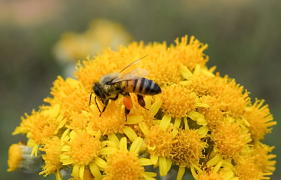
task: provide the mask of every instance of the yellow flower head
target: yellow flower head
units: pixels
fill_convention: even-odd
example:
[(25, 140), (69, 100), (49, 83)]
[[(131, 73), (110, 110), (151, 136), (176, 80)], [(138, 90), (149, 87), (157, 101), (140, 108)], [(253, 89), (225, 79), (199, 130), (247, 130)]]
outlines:
[(125, 137), (120, 140), (119, 144), (119, 148), (116, 152), (109, 156), (107, 160), (107, 164), (105, 168), (105, 175), (106, 173), (104, 180), (134, 180), (151, 179), (155, 179), (151, 177), (157, 176), (155, 175), (157, 174), (153, 173), (145, 172), (144, 167), (142, 166), (152, 165), (151, 161), (149, 159), (143, 158), (138, 158), (138, 155), (143, 139), (138, 137), (131, 145), (130, 150), (128, 150), (127, 145), (127, 140)]
[(23, 157), (22, 156), (22, 150), (20, 146), (20, 144), (14, 144), (10, 146), (9, 151), (9, 158), (8, 163), (9, 169), (7, 170), (8, 172), (16, 170), (19, 166), (20, 162), (21, 162)]
[(73, 165), (73, 171), (72, 173), (73, 177), (78, 177), (82, 179), (83, 179), (84, 171), (86, 166), (91, 166), (95, 165), (95, 160), (99, 158), (98, 157), (99, 154), (102, 149), (102, 145), (99, 139), (101, 135), (98, 131), (95, 136), (91, 135), (85, 130), (74, 130), (68, 134), (67, 135), (68, 131), (65, 132), (62, 140), (66, 144), (61, 147), (62, 154), (60, 156), (60, 161), (61, 161), (63, 165)]
[(264, 176), (272, 175), (272, 173), (265, 173), (261, 168), (259, 163), (257, 163), (258, 156), (253, 154), (255, 152), (251, 151), (242, 156), (242, 161), (237, 159), (235, 162), (236, 164), (234, 167), (234, 172), (237, 177), (242, 180), (255, 179), (267, 179), (269, 178)]
[(177, 118), (186, 117), (188, 113), (193, 111), (196, 107), (196, 94), (186, 87), (182, 87), (181, 85), (174, 85), (167, 87), (163, 88), (161, 95), (162, 97), (162, 105), (161, 107), (164, 113), (172, 116)]
[(264, 100), (260, 101), (259, 101), (256, 99), (255, 103), (251, 106), (249, 106), (245, 107), (245, 111), (244, 116), (246, 118), (250, 125), (249, 130), (251, 134), (252, 138), (252, 139), (257, 140), (263, 139), (265, 134), (266, 134), (271, 131), (271, 126), (276, 125), (276, 122), (271, 120), (273, 120), (273, 118), (269, 111), (268, 105), (264, 105), (263, 107)]
[(69, 78), (65, 80), (64, 80), (59, 76), (57, 80), (54, 82), (54, 86), (52, 89), (51, 94), (55, 97), (51, 98), (47, 98), (43, 100), (53, 106), (57, 104), (59, 104), (62, 110), (59, 112), (65, 112), (64, 116), (68, 118), (68, 119), (73, 117), (72, 113), (74, 112), (78, 112), (80, 113), (84, 110), (88, 110), (89, 108), (88, 101), (89, 103), (89, 91), (86, 90), (79, 81)]
[[(216, 127), (217, 128), (212, 131), (212, 138), (215, 144), (215, 146), (220, 153), (227, 156), (233, 157), (234, 155), (238, 155), (239, 153), (248, 142), (247, 137), (251, 134), (243, 134), (243, 132), (239, 125), (232, 122), (225, 121), (225, 122), (219, 124), (218, 123)], [(226, 137), (227, 134), (227, 139)]]
[(44, 146), (43, 148), (40, 148), (40, 151), (44, 151), (46, 153), (42, 155), (42, 156), (45, 162), (45, 164), (43, 168), (43, 171), (39, 173), (47, 175), (52, 173), (56, 174), (57, 178), (61, 176), (60, 173), (60, 169), (63, 167), (61, 161), (60, 163), (61, 146), (61, 142), (59, 138), (55, 136), (55, 137), (48, 139), (47, 139), (43, 142)]
[[(33, 111), (31, 115), (26, 115), (19, 127), (16, 128), (13, 134), (26, 134), (28, 141), (27, 146), (32, 147), (28, 156), (39, 153), (38, 157), (44, 161), (43, 171), (39, 174), (55, 174), (58, 180), (62, 179), (61, 169), (72, 169), (72, 175), (74, 179), (119, 180), (154, 179), (155, 173), (145, 171), (144, 166), (151, 165), (155, 168), (159, 166), (160, 176), (169, 175), (172, 164), (178, 168), (177, 180), (181, 180), (186, 170), (189, 169), (195, 179), (221, 179), (228, 180), (247, 179), (266, 179), (275, 169), (275, 155), (271, 154), (272, 148), (260, 142), (276, 123), (273, 119), (267, 105), (263, 105), (264, 101), (257, 101), (252, 104), (245, 89), (227, 76), (221, 77), (219, 73), (214, 73), (216, 67), (208, 68), (205, 63), (210, 59), (202, 52), (208, 47), (192, 37), (188, 40), (187, 36), (176, 40), (174, 45), (169, 46), (165, 43), (151, 43), (147, 45), (142, 42), (133, 42), (128, 47), (120, 46), (114, 51), (109, 48), (105, 49), (92, 60), (89, 55), (84, 61), (78, 62), (75, 73), (76, 79), (58, 77), (51, 91), (52, 96), (43, 100), (50, 105), (40, 107), (38, 112)], [(10, 157), (9, 164), (9, 171), (19, 169), (17, 164), (22, 161), (19, 148), (15, 146), (11, 152), (15, 153), (14, 159)], [(155, 95), (148, 95), (158, 85), (162, 91)], [(140, 78), (145, 78), (155, 82), (151, 84)], [(83, 50), (88, 51), (87, 46), (81, 46)], [(120, 83), (115, 79), (115, 75), (119, 77)], [(46, 153), (41, 157), (41, 150)], [(131, 66), (124, 68), (133, 62)], [(111, 79), (105, 82), (106, 78)]]
[(178, 166), (183, 167), (190, 167), (190, 165), (199, 163), (200, 158), (204, 158), (203, 151), (203, 149), (207, 146), (206, 142), (202, 139), (203, 137), (196, 131), (198, 130), (179, 130), (178, 134), (176, 135), (175, 140), (177, 141), (173, 146), (171, 156), (172, 159)]
[(12, 171), (19, 170), (28, 173), (33, 173), (35, 172), (42, 166), (43, 162), (43, 161), (41, 157), (41, 153), (39, 152), (37, 157), (31, 156), (30, 156), (32, 152), (32, 148), (27, 147), (27, 146), (20, 142), (21, 143), (11, 145), (9, 149), (9, 154), (8, 163), (9, 169), (6, 171), (10, 172)]

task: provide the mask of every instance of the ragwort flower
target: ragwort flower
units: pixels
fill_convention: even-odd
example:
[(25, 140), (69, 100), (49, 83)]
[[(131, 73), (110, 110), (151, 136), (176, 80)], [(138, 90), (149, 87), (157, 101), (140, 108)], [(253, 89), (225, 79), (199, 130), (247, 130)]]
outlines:
[(104, 180), (140, 180), (144, 179), (149, 180), (153, 180), (156, 175), (156, 173), (149, 172), (145, 172), (144, 167), (145, 166), (152, 165), (152, 163), (149, 159), (145, 158), (139, 158), (138, 156), (141, 146), (143, 142), (143, 139), (139, 137), (135, 139), (135, 140), (131, 145), (129, 150), (128, 150), (126, 137), (122, 137), (118, 143), (119, 144), (119, 148), (113, 153), (108, 157), (106, 166), (104, 167), (105, 169), (105, 175)]
[[(270, 147), (260, 142), (276, 123), (273, 119), (267, 105), (263, 105), (264, 100), (252, 104), (245, 89), (227, 76), (221, 77), (219, 73), (214, 73), (215, 67), (207, 68), (206, 63), (209, 58), (202, 52), (208, 47), (192, 37), (188, 40), (187, 36), (177, 40), (176, 44), (168, 47), (166, 43), (153, 43), (146, 45), (142, 42), (135, 42), (126, 47), (120, 45), (116, 51), (106, 49), (94, 59), (87, 58), (77, 64), (75, 75), (77, 80), (69, 78), (65, 80), (59, 76), (55, 82), (51, 92), (53, 96), (44, 100), (51, 105), (40, 107), (38, 112), (33, 111), (32, 115), (24, 117), (20, 126), (16, 128), (14, 134), (23, 133), (29, 138), (28, 145), (33, 148), (31, 155), (44, 151), (45, 153), (42, 157), (45, 162), (41, 174), (55, 174), (57, 179), (62, 179), (60, 171), (71, 169), (74, 179), (148, 179), (153, 179), (155, 173), (144, 171), (144, 166), (151, 165), (155, 168), (159, 166), (161, 176), (168, 175), (170, 169), (176, 167), (178, 174), (174, 179), (181, 180), (185, 172), (191, 172), (194, 178), (199, 180), (214, 179), (234, 180), (241, 179), (268, 179), (275, 169), (275, 155), (270, 153), (274, 147)], [(129, 114), (125, 117), (125, 108), (121, 94), (116, 100), (109, 100), (104, 112), (100, 112), (105, 106), (95, 94), (91, 94), (94, 83), (99, 82), (102, 77), (110, 73), (119, 72), (132, 62), (144, 56), (140, 62), (127, 69), (128, 73), (135, 68), (143, 68), (150, 71), (146, 78), (154, 81), (161, 87), (162, 93), (152, 96), (144, 96), (145, 106), (139, 104), (139, 100), (135, 93), (130, 93), (133, 106)], [(21, 160), (21, 154), (9, 159), (9, 171), (18, 169), (17, 165)], [(16, 150), (10, 152), (21, 152)]]

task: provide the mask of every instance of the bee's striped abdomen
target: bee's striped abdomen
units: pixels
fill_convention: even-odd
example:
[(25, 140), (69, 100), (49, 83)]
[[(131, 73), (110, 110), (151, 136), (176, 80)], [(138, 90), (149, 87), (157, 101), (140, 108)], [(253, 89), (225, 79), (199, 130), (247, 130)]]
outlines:
[(151, 80), (144, 78), (140, 78), (142, 79), (138, 79), (125, 81), (122, 82), (122, 86), (125, 87), (124, 90), (125, 91), (130, 93), (134, 93), (146, 95), (154, 95), (160, 93), (161, 93), (161, 89), (158, 84)]

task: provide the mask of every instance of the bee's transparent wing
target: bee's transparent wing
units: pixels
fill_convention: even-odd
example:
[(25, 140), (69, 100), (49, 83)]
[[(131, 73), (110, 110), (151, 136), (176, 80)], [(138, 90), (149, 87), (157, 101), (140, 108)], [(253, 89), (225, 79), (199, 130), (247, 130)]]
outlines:
[(139, 79), (144, 77), (148, 75), (149, 73), (149, 71), (145, 69), (141, 68), (136, 68), (136, 69), (115, 79), (111, 82), (112, 84), (123, 81), (128, 80)]
[(119, 72), (121, 73), (131, 66), (138, 63), (144, 58), (148, 56), (147, 54), (146, 56), (144, 56), (141, 58), (133, 62), (128, 65), (123, 69)]

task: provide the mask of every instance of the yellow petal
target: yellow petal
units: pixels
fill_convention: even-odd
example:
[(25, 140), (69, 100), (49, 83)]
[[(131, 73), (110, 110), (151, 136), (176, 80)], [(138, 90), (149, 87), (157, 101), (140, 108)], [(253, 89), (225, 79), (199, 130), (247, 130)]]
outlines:
[(122, 138), (121, 138), (119, 147), (120, 149), (121, 150), (126, 151), (127, 149), (127, 139), (128, 138), (124, 137)]
[(152, 164), (155, 165), (156, 165), (158, 161), (158, 157), (160, 156), (153, 154), (155, 155), (152, 155), (150, 156)]
[(145, 123), (139, 123), (139, 126), (142, 131), (146, 136), (149, 132), (148, 128)]
[(216, 155), (216, 156), (207, 162), (207, 165), (208, 167), (216, 165), (218, 163), (222, 160), (222, 156), (219, 154)]
[(79, 177), (79, 173), (80, 165), (76, 164), (73, 166), (72, 176), (75, 177)]
[(113, 133), (108, 135), (109, 140), (115, 143), (118, 148), (119, 146), (119, 140), (115, 134)]
[(174, 123), (174, 127), (179, 128), (181, 123), (181, 119), (180, 118), (176, 118)]
[(153, 105), (151, 106), (150, 111), (154, 117), (156, 115), (160, 108), (162, 103), (161, 97), (159, 96), (157, 96), (155, 101)]
[(162, 177), (167, 175), (168, 170), (166, 158), (164, 157), (159, 157), (159, 168), (160, 174)]
[(90, 164), (90, 170), (93, 175), (94, 175), (95, 179), (100, 180), (102, 179), (102, 174), (101, 174), (99, 169), (95, 162), (94, 162)]
[(106, 166), (107, 164), (102, 158), (96, 157), (94, 161), (96, 164), (100, 169), (101, 170), (103, 170)]
[(160, 124), (160, 128), (161, 127), (163, 131), (166, 131), (171, 121), (171, 116), (166, 114), (165, 114), (162, 119)]
[(142, 166), (145, 166), (152, 165), (152, 163), (150, 159), (144, 158), (140, 158), (139, 161)]
[(156, 179), (152, 177), (155, 177), (158, 175), (156, 173), (150, 172), (144, 172), (143, 177), (145, 180), (154, 180)]
[(141, 122), (141, 120), (142, 122), (144, 118), (142, 117), (144, 116), (139, 115), (137, 116), (128, 116), (127, 118), (127, 122), (126, 120), (125, 124), (136, 124)]
[(133, 142), (137, 137), (137, 136), (135, 132), (132, 128), (125, 126), (123, 129), (124, 132), (129, 139)]
[(130, 148), (130, 152), (135, 153), (133, 154), (138, 154), (138, 153), (143, 142), (143, 139), (139, 137), (138, 136), (132, 144)]
[(79, 171), (79, 178), (82, 180), (84, 180), (84, 170), (85, 166), (81, 165)]
[[(179, 167), (178, 173), (177, 176), (177, 180), (182, 180), (182, 178), (185, 172), (185, 167)], [(191, 170), (192, 172), (192, 169)]]

